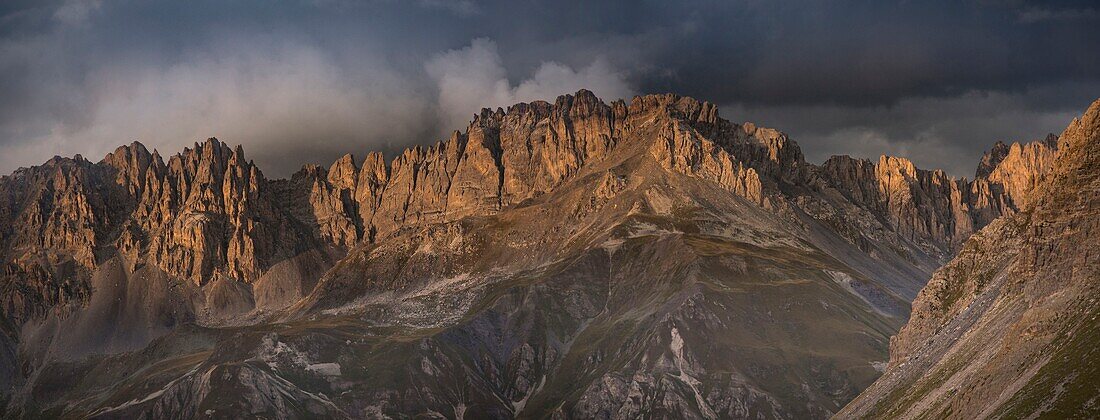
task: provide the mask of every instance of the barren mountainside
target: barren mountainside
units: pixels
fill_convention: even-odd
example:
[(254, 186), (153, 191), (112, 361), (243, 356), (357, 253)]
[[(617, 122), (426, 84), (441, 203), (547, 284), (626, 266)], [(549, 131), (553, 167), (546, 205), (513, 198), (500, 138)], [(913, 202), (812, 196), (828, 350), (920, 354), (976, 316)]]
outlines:
[[(1021, 212), (998, 220), (967, 241), (956, 258), (935, 273), (913, 303), (911, 320), (891, 342), (890, 364), (884, 375), (837, 416), (843, 418), (1094, 418), (1100, 415), (1100, 354), (1095, 347), (1099, 339), (1100, 256), (1097, 245), (1100, 234), (1100, 101), (1096, 102), (1057, 139), (1057, 153), (1045, 175), (1037, 179), (1003, 174), (996, 176), (1016, 186), (1035, 185)], [(998, 147), (984, 159), (978, 175), (982, 175), (986, 162), (1005, 161), (1037, 152), (1032, 147)]]
[[(388, 416), (585, 418), (692, 417), (828, 418), (879, 377), (892, 345), (891, 370), (943, 319), (959, 314), (961, 303), (950, 303), (943, 314), (928, 308), (929, 296), (967, 256), (981, 252), (983, 240), (1062, 206), (1072, 189), (1055, 187), (1043, 176), (1089, 180), (1087, 115), (1061, 136), (1028, 144), (996, 145), (981, 161), (974, 180), (954, 179), (941, 171), (919, 169), (906, 159), (884, 156), (875, 161), (837, 155), (820, 166), (805, 161), (797, 144), (778, 130), (722, 120), (713, 104), (675, 95), (649, 95), (607, 104), (584, 90), (549, 103), (540, 101), (477, 113), (466, 129), (430, 146), (415, 146), (388, 160), (376, 151), (359, 160), (349, 154), (326, 168), (309, 164), (289, 179), (268, 179), (241, 149), (211, 138), (166, 159), (135, 141), (94, 163), (79, 156), (54, 159), (0, 178), (0, 404), (6, 416), (133, 418), (260, 415), (279, 418)], [(918, 294), (929, 276), (959, 252), (959, 257)], [(909, 302), (916, 298), (913, 319), (892, 344), (889, 338), (910, 318)]]

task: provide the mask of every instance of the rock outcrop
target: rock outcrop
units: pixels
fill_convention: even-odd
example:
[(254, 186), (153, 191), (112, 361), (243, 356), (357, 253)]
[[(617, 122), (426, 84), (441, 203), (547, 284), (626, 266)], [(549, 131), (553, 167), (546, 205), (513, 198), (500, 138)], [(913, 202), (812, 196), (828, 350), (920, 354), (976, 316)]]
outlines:
[(171, 274), (202, 284), (219, 276), (250, 283), (273, 263), (292, 256), (302, 250), (301, 236), (275, 202), (268, 190), (268, 182), (257, 167), (245, 157), (243, 149), (239, 146), (233, 149), (213, 138), (170, 158), (166, 164), (157, 159), (145, 170), (137, 189), (144, 192), (135, 198), (136, 208), (132, 216), (124, 221), (118, 242), (120, 251), (132, 254), (132, 259), (155, 264)]
[(41, 166), (22, 169), (0, 179), (0, 247), (3, 253), (3, 280), (0, 296), (4, 316), (17, 327), (31, 317), (44, 314), (49, 308), (66, 306), (71, 303), (79, 303), (91, 296), (87, 282), (89, 271), (95, 267), (97, 248), (103, 238), (110, 235), (110, 223), (115, 219), (111, 197), (117, 195), (115, 190), (102, 191), (99, 187), (110, 181), (90, 162), (79, 156), (72, 159), (56, 157)]
[(1051, 135), (1044, 140), (1026, 144), (1014, 143), (1011, 148), (999, 142), (982, 159), (975, 180), (955, 179), (938, 170), (930, 171), (918, 169), (907, 159), (883, 155), (877, 162), (845, 156), (834, 156), (823, 164), (820, 172), (826, 180), (853, 201), (870, 210), (895, 230), (910, 240), (921, 243), (930, 249), (937, 248), (949, 255), (976, 231), (1003, 215), (1014, 213), (1027, 204), (1038, 179), (1049, 170), (1056, 148), (1056, 136)]
[(1058, 136), (1051, 134), (1042, 140), (1029, 143), (1013, 143), (1010, 147), (1000, 142), (996, 143), (991, 151), (985, 154), (976, 172), (975, 179), (982, 180), (999, 187), (1010, 200), (1014, 209), (1026, 208), (1032, 200), (1031, 193), (1037, 186), (1041, 178), (1050, 168), (1053, 163), (1058, 147)]
[(315, 222), (321, 239), (338, 246), (352, 247), (364, 237), (364, 231), (359, 214), (359, 207), (355, 197), (359, 174), (353, 157), (349, 154), (337, 161), (327, 170), (315, 165), (308, 165), (292, 177), (292, 184), (298, 185), (301, 190), (309, 190), (308, 203), (312, 212), (301, 218)]
[(928, 171), (917, 169), (908, 159), (886, 156), (882, 156), (877, 163), (843, 156), (836, 156), (825, 162), (821, 172), (827, 180), (854, 201), (869, 209), (907, 239), (944, 249), (950, 249), (973, 232), (976, 221), (970, 217), (969, 189), (966, 180), (954, 180), (941, 171)]
[(754, 168), (744, 166), (739, 160), (731, 156), (729, 152), (704, 138), (689, 126), (674, 121), (659, 134), (660, 138), (650, 149), (650, 154), (666, 169), (712, 181), (754, 203), (761, 205), (765, 204), (761, 180)]
[(100, 265), (120, 254), (132, 270), (149, 264), (173, 277), (201, 287), (219, 278), (247, 284), (256, 280), (273, 264), (322, 245), (321, 239), (329, 239), (335, 244), (349, 245), (359, 238), (356, 229), (350, 229), (351, 239), (329, 236), (314, 240), (308, 220), (294, 218), (256, 166), (246, 159), (242, 148), (231, 148), (212, 138), (165, 161), (136, 141), (109, 154), (97, 164), (78, 156), (71, 159), (57, 157), (41, 166), (21, 170), (0, 180), (0, 194), (6, 196), (0, 211), (0, 249), (4, 266), (3, 297), (4, 318), (17, 325), (50, 309), (79, 308), (91, 295), (89, 280)]

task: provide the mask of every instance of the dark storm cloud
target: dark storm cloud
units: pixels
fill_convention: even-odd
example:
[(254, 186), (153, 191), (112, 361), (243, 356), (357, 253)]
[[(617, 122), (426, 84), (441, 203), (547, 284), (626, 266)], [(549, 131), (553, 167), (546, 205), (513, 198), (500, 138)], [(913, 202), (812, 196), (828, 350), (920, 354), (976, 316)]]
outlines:
[(798, 133), (797, 139), (809, 161), (820, 162), (835, 154), (846, 154), (874, 159), (882, 154), (908, 157), (922, 168), (939, 168), (958, 176), (973, 177), (979, 157), (996, 141), (1031, 141), (1040, 139), (1051, 133), (1058, 134), (1094, 100), (1100, 91), (1100, 84), (1069, 83), (1030, 90), (1025, 94), (974, 92), (945, 98), (919, 97), (902, 99), (889, 106), (848, 107), (830, 104), (802, 105), (739, 105), (723, 108), (723, 114), (769, 126), (780, 126), (790, 133)]
[(0, 173), (43, 161), (54, 154), (99, 156), (119, 144), (137, 139), (168, 154), (209, 135), (243, 145), (270, 174), (284, 177), (305, 162), (328, 162), (344, 152), (392, 151), (409, 144), (430, 142), (463, 125), (478, 108), (556, 96), (586, 86), (607, 100), (639, 93), (673, 91), (719, 103), (730, 120), (757, 120), (790, 133), (814, 161), (835, 153), (906, 155), (925, 167), (941, 167), (959, 175), (969, 175), (978, 156), (994, 139), (1023, 140), (1058, 131), (1100, 91), (1100, 12), (1089, 2), (965, 1), (961, 2), (861, 1), (834, 2), (696, 1), (683, 2), (385, 1), (316, 0), (273, 3), (257, 1), (148, 1), (71, 0), (56, 2), (10, 2), (0, 8)]

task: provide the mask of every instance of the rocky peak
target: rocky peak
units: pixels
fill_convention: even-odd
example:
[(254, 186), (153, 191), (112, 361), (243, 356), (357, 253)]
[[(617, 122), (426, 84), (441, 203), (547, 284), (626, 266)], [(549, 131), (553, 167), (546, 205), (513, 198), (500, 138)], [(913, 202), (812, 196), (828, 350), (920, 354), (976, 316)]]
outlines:
[(368, 238), (372, 238), (369, 222), (380, 205), (380, 198), (389, 180), (389, 169), (386, 164), (384, 156), (379, 152), (371, 152), (366, 156), (357, 178), (356, 186), (355, 199), (359, 207), (359, 219), (365, 229), (365, 234)]
[(469, 125), (468, 129), (476, 127), (486, 128), (491, 127), (498, 127), (501, 121), (506, 114), (504, 110), (498, 107), (494, 110), (490, 108), (482, 108), (479, 114), (475, 114)]
[(355, 188), (358, 176), (352, 156), (348, 154), (338, 160), (327, 170), (318, 165), (309, 164), (293, 175), (291, 183), (301, 189), (307, 191), (307, 203), (310, 209), (307, 216), (298, 215), (317, 227), (318, 239), (340, 246), (347, 247), (354, 246), (363, 236), (363, 229), (358, 214), (358, 204), (355, 199)]
[(877, 175), (882, 179), (880, 182), (886, 184), (901, 184), (917, 178), (917, 170), (911, 161), (906, 158), (882, 155), (876, 167)]
[(593, 116), (610, 117), (610, 112), (611, 108), (594, 95), (591, 91), (583, 89), (572, 95), (563, 95), (558, 97), (552, 109), (563, 115), (567, 115), (572, 119), (582, 119)]
[(349, 190), (354, 192), (358, 181), (358, 174), (359, 170), (356, 166), (354, 158), (352, 154), (346, 154), (332, 164), (328, 171), (328, 182), (337, 188)]
[(976, 171), (976, 179), (987, 181), (1006, 196), (1013, 210), (1025, 207), (1031, 200), (1031, 192), (1039, 183), (1042, 177), (1049, 169), (1054, 160), (1058, 147), (1058, 136), (1051, 134), (1044, 139), (1028, 143), (1014, 143), (1010, 146), (1000, 142), (984, 155)]
[(48, 308), (64, 306), (71, 302), (81, 302), (91, 294), (86, 280), (98, 261), (99, 245), (111, 236), (113, 226), (119, 218), (113, 211), (119, 203), (113, 203), (116, 191), (106, 173), (82, 157), (70, 158), (54, 157), (41, 166), (20, 169), (11, 175), (0, 178), (0, 311), (0, 324), (17, 326), (31, 317), (45, 313)]
[[(760, 127), (750, 122), (735, 124), (721, 118), (715, 104), (673, 94), (635, 96), (628, 105), (613, 105), (612, 110), (617, 119), (644, 121), (658, 119), (676, 120), (687, 123), (704, 137), (710, 139), (729, 153), (736, 160), (775, 181), (791, 183), (800, 181), (802, 167), (805, 163), (801, 150), (787, 135), (775, 129)], [(621, 106), (624, 111), (616, 111)]]
[(1054, 134), (1048, 134), (1044, 139), (1026, 143), (1021, 143), (1015, 142), (1010, 146), (1001, 141), (997, 141), (990, 150), (984, 154), (976, 170), (975, 179), (982, 178), (988, 178), (1001, 164), (1007, 160), (1011, 160), (1008, 156), (1014, 156), (1017, 160), (1023, 155), (1028, 155), (1047, 150), (1057, 150), (1058, 136)]
[(687, 123), (672, 121), (659, 135), (660, 140), (654, 143), (649, 150), (650, 154), (665, 169), (696, 177), (710, 180), (754, 203), (762, 205), (765, 203), (763, 187), (759, 176), (754, 169), (746, 167), (714, 142), (706, 139)]
[(881, 211), (884, 203), (880, 198), (880, 184), (878, 180), (878, 171), (875, 163), (867, 159), (860, 159), (845, 155), (834, 155), (824, 162), (821, 167), (821, 174), (831, 184), (838, 187), (838, 190), (855, 203), (871, 209)]
[(790, 184), (796, 184), (804, 182), (804, 168), (806, 164), (799, 146), (785, 134), (775, 129), (760, 127), (751, 122), (746, 122), (740, 125), (729, 123), (719, 119), (716, 136), (743, 161), (768, 177)]
[(146, 179), (146, 173), (150, 166), (154, 164), (154, 156), (139, 142), (135, 141), (129, 145), (119, 147), (113, 152), (108, 154), (100, 163), (111, 167), (115, 170), (115, 182), (125, 187), (132, 195), (139, 196), (143, 190)]
[(537, 100), (529, 103), (518, 103), (508, 107), (506, 117), (514, 119), (519, 119), (526, 118), (534, 121), (538, 121), (548, 117), (554, 106), (546, 101)]
[(3, 216), (5, 224), (3, 237), (6, 247), (18, 254), (35, 254), (48, 251), (67, 253), (85, 268), (92, 268), (96, 262), (95, 253), (98, 238), (106, 234), (108, 222), (112, 220), (105, 194), (101, 194), (98, 187), (103, 184), (102, 175), (93, 164), (78, 155), (71, 159), (55, 157), (42, 166), (22, 170), (1, 185), (5, 199)]
[(918, 169), (909, 159), (883, 155), (875, 162), (843, 156), (833, 156), (821, 166), (820, 175), (851, 201), (869, 210), (884, 223), (909, 240), (920, 244), (934, 254), (945, 256), (950, 255), (957, 245), (986, 221), (975, 221), (971, 213), (975, 206), (971, 198), (969, 183), (964, 180), (956, 180), (941, 171), (929, 171)]
[(552, 104), (542, 101), (512, 105), (508, 110), (486, 108), (474, 116), (465, 133), (455, 132), (447, 140), (428, 147), (415, 146), (400, 154), (387, 167), (379, 155), (368, 158), (358, 176), (354, 195), (359, 209), (358, 217), (367, 232), (388, 233), (407, 225), (425, 222), (452, 220), (474, 214), (487, 214), (523, 200), (549, 191), (575, 174), (588, 162), (603, 159), (614, 143), (614, 118), (612, 109), (588, 91), (583, 90), (574, 95), (563, 95)]
[[(291, 253), (302, 244), (283, 241), (276, 238), (301, 235), (290, 231), (287, 215), (278, 210), (279, 205), (266, 189), (268, 183), (259, 169), (247, 158), (242, 146), (230, 147), (213, 137), (171, 157), (167, 164), (162, 163), (158, 154), (149, 154), (141, 189), (132, 189), (129, 196), (136, 204), (116, 243), (117, 248), (135, 260), (152, 263), (169, 273), (202, 284), (217, 276), (247, 282), (255, 280), (266, 267), (281, 255)], [(133, 147), (113, 153), (104, 162), (119, 162), (121, 157), (143, 154), (144, 147)], [(131, 166), (112, 165), (127, 168), (119, 173), (130, 173)]]
[(1009, 146), (1000, 140), (994, 143), (991, 149), (984, 154), (976, 170), (975, 179), (988, 177), (987, 176), (992, 172), (994, 168), (1002, 162), (1009, 152)]
[(654, 95), (635, 96), (631, 101), (627, 109), (630, 115), (650, 114), (655, 112), (668, 115), (669, 117), (693, 123), (714, 124), (719, 120), (717, 106), (712, 103), (674, 94), (652, 94)]
[[(1057, 139), (1058, 147), (1068, 149), (1065, 153), (1059, 155), (1058, 160), (1068, 160), (1068, 156), (1074, 156), (1073, 151), (1089, 159), (1087, 162), (1078, 162), (1077, 164), (1093, 165), (1098, 158), (1095, 152), (1100, 146), (1097, 134), (1100, 130), (1100, 98), (1092, 103), (1082, 116), (1074, 119)], [(1049, 135), (1045, 142), (1049, 143), (1053, 140)], [(1067, 166), (1078, 166), (1067, 162)], [(1071, 152), (1069, 148), (1076, 148)]]

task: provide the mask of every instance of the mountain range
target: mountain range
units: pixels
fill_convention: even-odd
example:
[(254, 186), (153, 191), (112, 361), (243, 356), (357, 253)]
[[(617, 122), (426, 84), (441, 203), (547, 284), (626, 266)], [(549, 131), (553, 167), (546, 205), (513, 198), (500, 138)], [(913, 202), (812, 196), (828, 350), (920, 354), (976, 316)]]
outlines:
[(1023, 416), (1061, 407), (1076, 415), (1097, 411), (1096, 298), (1100, 100), (1062, 134), (1029, 143), (995, 144), (979, 163), (972, 181), (917, 167), (904, 158), (884, 156), (875, 161), (838, 155), (819, 165), (806, 162), (797, 144), (778, 130), (723, 120), (714, 104), (667, 93), (608, 103), (584, 89), (572, 95), (482, 111), (443, 142), (409, 148), (390, 160), (374, 151), (361, 160), (349, 154), (327, 167), (307, 165), (289, 179), (268, 179), (240, 148), (211, 138), (166, 158), (134, 141), (97, 161), (58, 157), (0, 179), (0, 407), (6, 417), (123, 418), (378, 418), (762, 418)]

